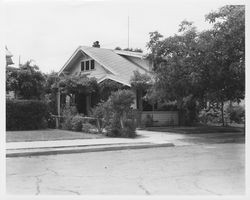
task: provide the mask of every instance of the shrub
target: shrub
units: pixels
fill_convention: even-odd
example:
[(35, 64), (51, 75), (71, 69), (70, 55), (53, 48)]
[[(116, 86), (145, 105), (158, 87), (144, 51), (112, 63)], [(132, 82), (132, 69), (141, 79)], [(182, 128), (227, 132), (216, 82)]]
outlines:
[(132, 138), (136, 136), (136, 125), (134, 120), (128, 119), (124, 121), (124, 129), (122, 129), (122, 131), (121, 136), (124, 137)]
[(74, 131), (81, 131), (82, 129), (82, 125), (84, 122), (84, 118), (82, 116), (78, 115), (77, 115), (73, 117), (71, 121), (71, 129)]
[(106, 129), (106, 133), (104, 133), (108, 136), (115, 137), (134, 137), (135, 135), (135, 130), (134, 115), (131, 108), (134, 99), (134, 95), (131, 91), (127, 90), (119, 90), (117, 91), (112, 93), (108, 100), (109, 101), (99, 103), (93, 110), (93, 116), (97, 118), (99, 123), (98, 128), (100, 133), (101, 132), (102, 132), (104, 128)]
[(177, 103), (175, 102), (165, 102), (161, 104), (160, 104), (158, 108), (155, 110), (162, 111), (177, 111), (178, 110), (177, 105)]
[(112, 118), (113, 112), (109, 101), (105, 101), (107, 102), (101, 102), (92, 110), (93, 116), (94, 117), (97, 119), (97, 126), (99, 133), (102, 133), (103, 129), (110, 123), (110, 119)]
[(96, 132), (95, 129), (96, 131), (96, 127), (89, 123), (82, 123), (82, 132), (87, 133), (91, 133)]
[(33, 130), (47, 128), (47, 121), (46, 117), (48, 117), (48, 107), (46, 103), (42, 101), (36, 100), (6, 100), (6, 129), (9, 130)]
[(110, 121), (110, 123), (105, 127), (107, 131), (106, 134), (107, 136), (114, 137), (120, 137), (122, 134), (121, 130), (122, 130), (120, 122), (118, 118), (117, 117), (113, 117)]
[(63, 121), (61, 125), (61, 128), (67, 130), (72, 130), (72, 126), (71, 122), (73, 117), (77, 114), (77, 110), (75, 106), (70, 106), (72, 107), (67, 107), (62, 110), (62, 113)]
[(228, 108), (226, 110), (229, 116), (229, 118), (231, 122), (240, 123), (244, 123), (245, 119), (245, 108), (242, 106), (239, 105), (235, 106), (228, 106)]
[(207, 124), (208, 123), (218, 123), (219, 121), (220, 113), (219, 109), (210, 109), (208, 110), (205, 109), (201, 110), (198, 117), (200, 122)]

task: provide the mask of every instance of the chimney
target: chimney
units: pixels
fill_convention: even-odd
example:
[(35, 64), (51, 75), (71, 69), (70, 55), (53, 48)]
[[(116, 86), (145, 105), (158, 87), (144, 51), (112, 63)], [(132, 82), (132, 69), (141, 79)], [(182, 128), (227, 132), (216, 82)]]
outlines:
[(99, 41), (95, 41), (95, 43), (94, 41), (92, 47), (100, 48), (100, 46)]

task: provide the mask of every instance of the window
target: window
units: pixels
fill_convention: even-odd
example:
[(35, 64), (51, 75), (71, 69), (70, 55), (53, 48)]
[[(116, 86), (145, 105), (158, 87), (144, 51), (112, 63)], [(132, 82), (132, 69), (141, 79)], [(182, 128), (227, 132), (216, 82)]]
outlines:
[(92, 61), (91, 59), (91, 69), (92, 71), (95, 67), (95, 65), (93, 64), (95, 64), (93, 59)]
[(84, 67), (85, 63), (84, 61), (82, 62), (81, 63), (81, 71), (84, 71)]
[(95, 61), (93, 60), (88, 60), (86, 61), (82, 61), (81, 64), (81, 71), (85, 71), (94, 70), (95, 68)]
[(89, 69), (89, 61), (86, 61), (86, 71), (90, 70)]

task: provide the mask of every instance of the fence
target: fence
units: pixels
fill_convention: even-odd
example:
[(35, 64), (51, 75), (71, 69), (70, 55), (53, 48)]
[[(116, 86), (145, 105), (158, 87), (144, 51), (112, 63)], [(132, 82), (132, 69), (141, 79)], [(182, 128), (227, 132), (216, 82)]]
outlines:
[(174, 126), (179, 125), (179, 120), (178, 111), (145, 111), (139, 112), (138, 110), (137, 115), (137, 117), (138, 125), (153, 126)]

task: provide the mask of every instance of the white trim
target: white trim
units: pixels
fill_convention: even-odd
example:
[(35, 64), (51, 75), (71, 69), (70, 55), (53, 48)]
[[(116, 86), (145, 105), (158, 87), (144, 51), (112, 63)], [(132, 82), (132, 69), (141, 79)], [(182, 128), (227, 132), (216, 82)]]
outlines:
[(108, 79), (115, 81), (127, 86), (131, 87), (131, 85), (130, 84), (125, 82), (125, 81), (117, 79), (117, 78), (107, 75), (105, 76), (97, 81), (99, 82), (97, 83), (100, 83), (105, 80)]
[(71, 56), (66, 62), (61, 69), (58, 74), (59, 77), (61, 74), (68, 65), (70, 62), (75, 56), (78, 52), (80, 50), (81, 46), (79, 46)]
[[(86, 58), (88, 59), (84, 59), (80, 60), (80, 72), (89, 72), (94, 71), (96, 70), (96, 66), (94, 62), (94, 69), (91, 69), (91, 61), (93, 60), (95, 63), (95, 60), (90, 58)], [(89, 61), (90, 61), (89, 64), (90, 62), (89, 66), (89, 70), (87, 70), (85, 69), (86, 67), (86, 62)], [(85, 63), (84, 66), (84, 70), (82, 71), (81, 64), (83, 61)]]
[(107, 70), (116, 75), (117, 75), (119, 74), (112, 69), (104, 64), (98, 59), (94, 56), (92, 56), (94, 55), (85, 48), (92, 48), (90, 47), (81, 47), (81, 50), (96, 61)]
[(112, 69), (104, 64), (98, 59), (96, 59), (96, 57), (91, 54), (87, 49), (88, 47), (79, 46), (67, 61), (61, 69), (58, 74), (59, 77), (64, 70), (69, 64), (79, 51), (81, 51), (81, 52), (86, 54), (87, 55), (97, 62), (107, 70), (115, 75), (117, 75), (119, 74)]

